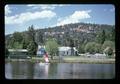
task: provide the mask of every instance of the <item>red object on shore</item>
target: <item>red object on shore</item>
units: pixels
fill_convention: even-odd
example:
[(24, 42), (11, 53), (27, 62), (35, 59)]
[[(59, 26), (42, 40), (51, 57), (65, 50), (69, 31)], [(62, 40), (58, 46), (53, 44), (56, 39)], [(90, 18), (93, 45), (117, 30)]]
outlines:
[(48, 58), (48, 54), (46, 52), (45, 57), (45, 61), (48, 62), (49, 62)]
[(49, 58), (48, 57), (48, 54), (46, 52), (45, 57)]

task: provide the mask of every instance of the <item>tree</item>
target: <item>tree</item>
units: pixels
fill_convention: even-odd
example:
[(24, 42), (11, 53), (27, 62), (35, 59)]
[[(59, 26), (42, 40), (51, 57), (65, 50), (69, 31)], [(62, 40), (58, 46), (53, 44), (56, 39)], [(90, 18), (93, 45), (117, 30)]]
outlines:
[(85, 46), (85, 52), (88, 52), (92, 54), (96, 53), (100, 53), (101, 51), (101, 45), (95, 42), (88, 42)]
[(105, 34), (105, 30), (101, 30), (103, 31), (99, 33), (98, 34), (96, 37), (96, 42), (102, 44), (104, 43), (106, 37)]
[(21, 35), (23, 35), (22, 46), (23, 49), (27, 49), (28, 46), (31, 40), (29, 38), (28, 32), (27, 34), (26, 32)]
[(43, 32), (39, 31), (36, 33), (35, 40), (37, 44), (43, 44), (44, 43), (43, 38)]
[(53, 59), (53, 56), (57, 55), (58, 51), (58, 43), (54, 40), (56, 39), (48, 39), (46, 43), (45, 42), (45, 47), (48, 52), (51, 56), (51, 59)]
[(28, 45), (29, 45), (29, 41), (28, 40), (24, 38), (22, 42), (22, 47), (23, 49), (27, 49)]
[(37, 48), (37, 44), (35, 40), (35, 31), (33, 25), (29, 27), (28, 30), (27, 34), (28, 36), (29, 44), (27, 48), (29, 53), (29, 54), (34, 55), (36, 55)]
[(28, 33), (28, 39), (31, 41), (35, 42), (35, 33), (34, 26), (32, 24), (28, 29), (27, 35)]
[(94, 47), (95, 51), (95, 53), (102, 53), (101, 47), (102, 45), (98, 43), (96, 43)]
[(71, 38), (70, 40), (70, 45), (69, 45), (71, 48), (71, 54), (73, 57), (74, 53), (74, 48), (73, 50), (74, 44), (74, 42)]
[(115, 47), (115, 42), (111, 41), (105, 41), (102, 46), (102, 50), (103, 50), (108, 47), (112, 48), (114, 51)]
[(7, 48), (5, 48), (5, 57), (7, 58), (9, 54), (9, 52)]
[(14, 42), (18, 42), (21, 43), (23, 39), (22, 34), (20, 32), (16, 32), (14, 33), (13, 34), (13, 38)]
[(102, 44), (102, 48), (103, 52), (109, 55), (113, 54), (115, 52), (113, 52), (115, 49), (115, 43), (112, 41), (105, 41), (103, 45)]
[(115, 43), (115, 29), (113, 27), (109, 35), (108, 36), (108, 37), (110, 41), (114, 41)]
[(79, 49), (79, 53), (85, 53), (84, 46), (85, 48), (85, 44), (83, 43), (82, 42), (79, 46), (78, 51)]
[(14, 42), (12, 48), (17, 49), (21, 49), (22, 47), (22, 43), (16, 42)]
[(32, 55), (36, 55), (37, 48), (36, 44), (32, 41), (31, 40), (27, 48), (29, 54)]
[(13, 33), (13, 34), (9, 39), (8, 41), (10, 41), (6, 43), (9, 44), (7, 46), (8, 48), (12, 48), (17, 49), (18, 48), (22, 48), (22, 43), (23, 37), (21, 33), (20, 32), (17, 32)]
[(112, 29), (111, 37), (111, 41), (115, 41), (115, 28)]
[(110, 58), (113, 53), (113, 49), (110, 47), (108, 47), (104, 49), (104, 53), (107, 54)]

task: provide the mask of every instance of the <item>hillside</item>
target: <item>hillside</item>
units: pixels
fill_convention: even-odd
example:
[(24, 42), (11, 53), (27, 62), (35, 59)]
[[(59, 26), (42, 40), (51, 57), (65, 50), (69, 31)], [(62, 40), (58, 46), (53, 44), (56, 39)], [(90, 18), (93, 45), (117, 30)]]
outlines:
[(50, 36), (56, 38), (58, 40), (60, 41), (58, 42), (62, 45), (66, 45), (62, 43), (65, 43), (64, 40), (70, 37), (75, 40), (78, 40), (79, 42), (90, 41), (94, 41), (96, 36), (101, 32), (104, 30), (105, 30), (106, 35), (112, 32), (113, 29), (115, 29), (115, 26), (107, 25), (91, 24), (81, 23), (77, 23), (75, 24), (71, 24), (60, 26), (58, 26), (51, 28), (40, 29), (36, 30), (36, 36), (37, 39), (40, 37), (37, 37), (38, 36), (39, 36), (40, 33), (38, 32), (42, 32), (43, 38), (45, 39)]
[[(100, 37), (103, 31), (104, 33), (105, 31), (105, 40), (109, 40), (114, 41), (115, 37), (115, 26), (113, 25), (103, 25), (97, 24), (81, 23), (76, 23), (74, 24), (69, 24), (60, 26), (52, 27), (41, 29), (33, 30), (35, 31), (34, 35), (35, 39), (35, 42), (39, 45), (44, 45), (46, 41), (48, 38), (52, 38), (56, 39), (57, 43), (61, 46), (70, 46), (70, 40), (72, 39), (74, 43), (74, 46), (78, 49), (80, 46), (89, 42), (96, 42), (97, 39), (99, 42), (99, 37), (100, 39), (103, 37)], [(6, 35), (5, 38), (6, 41), (6, 45), (8, 48), (12, 48), (11, 43), (15, 42), (15, 39), (19, 39), (18, 38), (21, 37), (22, 40), (19, 40), (16, 45), (21, 44), (22, 46), (24, 42), (28, 43), (29, 42), (28, 37), (31, 37), (27, 35), (28, 33), (28, 31), (23, 31), (25, 32), (19, 32), (20, 35), (19, 34), (17, 38), (17, 34), (16, 35), (14, 34)], [(23, 48), (27, 48), (27, 43), (26, 46)], [(14, 39), (13, 37), (14, 35)]]

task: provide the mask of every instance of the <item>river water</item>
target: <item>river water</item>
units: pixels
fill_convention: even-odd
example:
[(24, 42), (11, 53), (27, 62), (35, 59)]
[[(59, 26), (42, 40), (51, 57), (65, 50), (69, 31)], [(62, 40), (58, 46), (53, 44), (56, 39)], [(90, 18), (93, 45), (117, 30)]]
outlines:
[(52, 63), (48, 64), (42, 63), (23, 62), (6, 62), (5, 65), (5, 78), (8, 79), (111, 79), (115, 78), (115, 64), (89, 64), (73, 63)]

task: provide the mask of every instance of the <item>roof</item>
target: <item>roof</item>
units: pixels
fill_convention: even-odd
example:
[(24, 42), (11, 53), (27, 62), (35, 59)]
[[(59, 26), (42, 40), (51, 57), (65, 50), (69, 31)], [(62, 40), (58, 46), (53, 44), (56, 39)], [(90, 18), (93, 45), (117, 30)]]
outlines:
[(68, 47), (58, 47), (59, 51), (67, 51), (72, 48)]
[(15, 51), (20, 52), (28, 52), (28, 50), (26, 49), (8, 49), (8, 51), (13, 52)]
[[(71, 49), (71, 47), (67, 47), (63, 46), (64, 47), (58, 47), (59, 51), (67, 51)], [(74, 47), (72, 48), (76, 51), (78, 50)]]
[(46, 47), (42, 45), (38, 45), (38, 49), (43, 48), (44, 48)]

